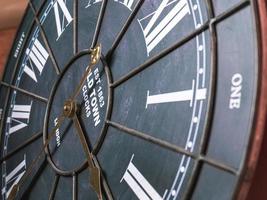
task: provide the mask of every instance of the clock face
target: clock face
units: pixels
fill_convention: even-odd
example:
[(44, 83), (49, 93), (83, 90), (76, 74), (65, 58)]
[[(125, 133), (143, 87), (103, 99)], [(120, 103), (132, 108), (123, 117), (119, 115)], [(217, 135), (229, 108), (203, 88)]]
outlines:
[[(151, 199), (230, 199), (235, 195), (240, 181), (248, 146), (251, 139), (258, 80), (258, 55), (255, 4), (251, 1), (229, 0), (155, 0), (81, 0), (32, 0), (29, 5), (11, 51), (0, 90), (1, 126), (1, 194), (3, 199), (14, 196), (18, 199), (99, 199)], [(100, 180), (95, 187), (90, 180), (97, 181), (99, 177), (94, 169), (100, 173)], [(95, 52), (99, 57), (94, 64)]]

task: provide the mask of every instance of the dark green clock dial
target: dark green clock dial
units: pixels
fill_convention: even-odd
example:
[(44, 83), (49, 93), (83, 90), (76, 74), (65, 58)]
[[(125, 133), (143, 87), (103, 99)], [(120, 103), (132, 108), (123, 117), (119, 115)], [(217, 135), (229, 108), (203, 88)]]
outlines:
[[(198, 0), (81, 0), (35, 0), (30, 2), (11, 51), (0, 89), (1, 143), (1, 199), (7, 199), (12, 195), (17, 199), (102, 199), (138, 199), (142, 200), (209, 199), (232, 199), (236, 194), (241, 177), (240, 171), (245, 167), (244, 161), (251, 136), (257, 90), (258, 76), (257, 17), (254, 1), (229, 0), (225, 1), (213, 0), (202, 1)], [(92, 66), (92, 57), (97, 44), (101, 45), (101, 57), (96, 64)], [(98, 180), (90, 163), (101, 172), (100, 183), (97, 187), (91, 184), (90, 179)], [(73, 102), (74, 108), (66, 115), (68, 102)], [(18, 193), (12, 188), (19, 187)]]

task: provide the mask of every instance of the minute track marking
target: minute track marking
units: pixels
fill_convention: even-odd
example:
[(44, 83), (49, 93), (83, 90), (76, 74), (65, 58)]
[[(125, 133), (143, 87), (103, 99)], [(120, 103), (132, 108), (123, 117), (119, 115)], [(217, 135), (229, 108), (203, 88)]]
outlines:
[(49, 102), (48, 101), (48, 99), (44, 97), (28, 91), (20, 88), (13, 85), (11, 85), (3, 81), (1, 81), (0, 84), (6, 87), (8, 87), (23, 94), (27, 95), (36, 99), (45, 103)]
[(126, 74), (113, 82), (111, 85), (112, 88), (115, 88), (122, 84), (133, 77), (147, 68), (151, 66), (151, 65), (159, 60), (188, 42), (189, 41), (198, 35), (209, 29), (215, 24), (220, 22), (234, 14), (236, 12), (240, 10), (250, 4), (250, 0), (244, 0), (232, 7), (226, 12), (221, 14), (214, 18), (210, 19), (199, 27), (190, 33), (185, 36), (181, 39), (177, 41), (172, 45), (170, 47), (166, 48), (157, 54), (150, 58), (142, 64), (134, 68)]
[[(211, 0), (205, 0), (208, 6), (209, 24), (210, 22), (209, 29), (210, 33), (212, 36), (212, 41), (213, 55), (211, 61), (211, 63), (213, 71), (213, 82), (216, 82), (217, 78), (217, 70), (216, 66), (218, 61), (217, 36), (217, 32), (216, 25), (221, 22), (225, 20), (250, 5), (250, 1), (248, 0), (243, 0), (229, 8), (224, 12), (216, 16), (214, 12), (214, 6)], [(187, 200), (191, 199), (193, 195), (196, 188), (196, 184), (195, 183), (198, 179), (199, 178), (199, 174), (203, 167), (203, 163), (202, 161), (198, 159), (194, 164), (192, 172), (192, 175), (189, 180), (187, 188), (182, 198), (186, 200)], [(205, 126), (205, 131), (203, 135), (201, 137), (201, 142), (199, 152), (200, 155), (203, 155), (204, 158), (207, 153), (208, 145), (210, 138), (210, 134), (209, 132), (211, 128), (211, 124), (208, 123), (206, 127)], [(235, 175), (238, 176), (241, 174), (241, 168), (237, 169)], [(215, 96), (215, 87), (211, 89), (211, 96)], [(212, 119), (213, 113), (215, 111), (210, 111), (209, 114), (208, 118)], [(211, 105), (214, 104), (215, 100), (209, 100)], [(215, 164), (216, 162), (214, 159), (213, 163)], [(214, 85), (215, 83), (211, 84)]]
[(37, 132), (39, 133), (35, 133), (33, 136), (29, 138), (23, 143), (16, 148), (14, 149), (10, 152), (0, 159), (0, 163), (2, 164), (2, 162), (3, 162), (14, 155), (15, 154), (22, 149), (28, 145), (34, 142), (39, 139), (42, 135), (43, 133), (41, 132)]
[(184, 148), (175, 145), (168, 142), (155, 137), (151, 136), (148, 134), (132, 129), (115, 122), (111, 121), (106, 121), (107, 124), (116, 129), (122, 131), (121, 133), (126, 134), (132, 135), (133, 136), (144, 140), (153, 144), (157, 145), (174, 152), (185, 155), (201, 162), (203, 162), (215, 167), (219, 169), (221, 169), (231, 174), (236, 175), (240, 172), (239, 171), (232, 167), (226, 165), (215, 160), (209, 158), (204, 155), (199, 155), (184, 149)]
[[(217, 36), (215, 23), (211, 22), (209, 28), (210, 33), (212, 36), (211, 46), (213, 55), (212, 54), (211, 63), (211, 69), (213, 70), (211, 74), (213, 75), (212, 84), (211, 83), (210, 94), (211, 92), (208, 102), (210, 110), (208, 113), (207, 120), (212, 119), (213, 113), (212, 108), (214, 103), (214, 99), (211, 98), (216, 95), (215, 94), (215, 87), (211, 87), (216, 84), (217, 74), (216, 68), (217, 60)], [(192, 197), (193, 190), (195, 190), (196, 184), (193, 183), (198, 179), (199, 175), (196, 174), (200, 172), (200, 171), (204, 164), (199, 161), (201, 160), (196, 160), (196, 161), (192, 170), (192, 174), (193, 174), (189, 179), (187, 186), (187, 188), (183, 196), (183, 199), (191, 199)], [(206, 125), (203, 135), (201, 138), (200, 151), (200, 155), (206, 155), (206, 148), (210, 135), (209, 133), (210, 129), (209, 125)], [(212, 0), (206, 0), (206, 2), (208, 6), (208, 13), (209, 19), (214, 19), (215, 15), (213, 9), (213, 5)]]

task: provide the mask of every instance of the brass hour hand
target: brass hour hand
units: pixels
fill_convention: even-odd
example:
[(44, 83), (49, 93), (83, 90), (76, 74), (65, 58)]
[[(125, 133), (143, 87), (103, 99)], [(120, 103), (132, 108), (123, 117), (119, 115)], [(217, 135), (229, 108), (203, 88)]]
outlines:
[(76, 115), (77, 108), (74, 102), (69, 101), (68, 103), (73, 105), (66, 105), (66, 109), (67, 107), (72, 108), (74, 108), (75, 105), (75, 111), (68, 110), (70, 115), (67, 116), (70, 117), (71, 117), (77, 130), (78, 135), (85, 153), (87, 158), (88, 167), (90, 174), (90, 181), (89, 181), (91, 186), (95, 191), (97, 194), (99, 200), (102, 200), (101, 181), (101, 173), (100, 168), (95, 165), (93, 160), (93, 156), (91, 152), (87, 143), (86, 137), (84, 132), (79, 121), (77, 114)]
[(52, 138), (56, 134), (56, 130), (60, 127), (65, 117), (72, 118), (76, 127), (78, 134), (86, 154), (89, 167), (90, 175), (91, 173), (90, 183), (93, 188), (96, 192), (98, 196), (98, 199), (102, 200), (101, 184), (100, 177), (101, 177), (100, 168), (95, 166), (93, 160), (93, 156), (90, 151), (78, 119), (76, 113), (77, 107), (75, 102), (73, 101), (79, 93), (85, 81), (87, 76), (90, 72), (93, 67), (99, 62), (101, 55), (101, 46), (99, 43), (95, 48), (91, 49), (90, 63), (88, 67), (74, 93), (70, 100), (67, 100), (64, 105), (63, 113), (64, 114), (60, 115), (58, 124), (53, 129), (48, 136), (48, 137), (37, 156), (30, 165), (28, 169), (17, 184), (15, 184), (11, 190), (9, 197), (8, 195), (8, 200), (14, 200), (16, 197), (20, 189), (20, 186), (24, 183), (27, 178), (32, 172), (36, 164), (41, 158), (42, 153), (44, 152)]

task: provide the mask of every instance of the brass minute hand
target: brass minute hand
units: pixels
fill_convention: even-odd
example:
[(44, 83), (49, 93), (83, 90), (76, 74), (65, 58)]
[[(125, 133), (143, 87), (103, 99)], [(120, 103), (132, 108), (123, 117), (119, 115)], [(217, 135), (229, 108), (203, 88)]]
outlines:
[(89, 149), (86, 138), (81, 126), (78, 118), (76, 112), (75, 112), (72, 118), (78, 134), (82, 145), (86, 155), (90, 173), (90, 183), (93, 188), (97, 194), (99, 200), (102, 200), (101, 184), (100, 180), (101, 176), (100, 172), (100, 168), (95, 165), (93, 161), (93, 156)]
[(101, 179), (100, 168), (96, 167), (93, 161), (93, 156), (90, 151), (86, 138), (81, 126), (76, 111), (77, 113), (77, 106), (75, 100), (79, 93), (88, 75), (94, 66), (99, 62), (101, 55), (101, 45), (97, 44), (95, 48), (91, 49), (91, 59), (90, 63), (81, 79), (81, 80), (74, 93), (69, 100), (66, 101), (65, 104), (64, 108), (65, 112), (65, 116), (72, 118), (73, 121), (82, 144), (84, 150), (86, 155), (90, 173), (90, 184), (97, 194), (99, 200), (103, 200), (102, 195), (100, 177)]
[[(54, 135), (55, 135), (56, 131), (61, 125), (65, 118), (65, 116), (64, 112), (58, 118), (58, 122), (57, 124), (48, 135), (48, 137), (46, 141), (39, 152), (34, 160), (32, 161), (27, 170), (17, 184), (14, 184), (8, 197), (8, 200), (14, 200), (16, 196), (19, 191), (21, 185), (24, 183), (27, 178), (32, 172), (36, 164), (41, 158), (42, 153), (43, 153), (49, 144)], [(86, 78), (93, 67), (94, 66), (99, 62), (101, 54), (101, 46), (99, 43), (95, 48), (91, 49), (91, 62), (81, 80), (71, 99), (71, 100), (75, 99), (78, 95), (86, 79)], [(98, 177), (97, 173), (101, 174), (99, 169), (98, 171), (96, 167), (91, 171), (91, 175), (94, 179), (94, 177)], [(97, 192), (97, 194), (101, 194), (101, 190), (100, 192)], [(92, 184), (92, 182), (90, 183), (93, 185), (98, 185), (96, 184)], [(97, 186), (98, 187), (93, 187), (95, 188), (99, 187)], [(100, 184), (100, 179), (99, 182)], [(101, 197), (102, 199), (102, 194)]]

